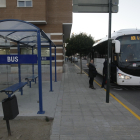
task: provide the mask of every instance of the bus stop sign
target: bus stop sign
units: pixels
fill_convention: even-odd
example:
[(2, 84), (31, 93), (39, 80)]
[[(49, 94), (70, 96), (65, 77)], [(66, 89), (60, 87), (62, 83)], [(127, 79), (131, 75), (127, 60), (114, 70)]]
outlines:
[[(73, 0), (73, 12), (76, 13), (109, 13), (109, 0)], [(119, 0), (112, 0), (111, 4), (112, 4), (111, 12), (113, 13), (117, 13), (118, 12), (118, 8)]]
[(22, 64), (20, 63), (25, 64), (30, 64), (37, 63), (37, 55), (0, 55), (0, 64)]

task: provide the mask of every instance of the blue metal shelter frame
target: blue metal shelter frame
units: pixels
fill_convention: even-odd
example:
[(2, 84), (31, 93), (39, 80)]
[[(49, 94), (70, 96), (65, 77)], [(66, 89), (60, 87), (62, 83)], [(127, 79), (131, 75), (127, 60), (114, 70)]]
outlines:
[[(42, 81), (41, 64), (41, 43), (49, 43), (50, 51), (50, 91), (54, 91), (52, 89), (52, 62), (51, 47), (55, 47), (55, 82), (57, 82), (56, 67), (56, 47), (55, 45), (41, 29), (30, 23), (20, 20), (11, 19), (8, 19), (4, 20), (0, 20), (0, 39), (7, 40), (9, 40), (17, 43), (18, 47), (18, 54), (20, 54), (20, 44), (22, 44), (32, 48), (32, 55), (33, 53), (33, 49), (37, 44), (38, 56), (38, 78), (39, 96), (39, 109), (38, 114), (43, 114), (46, 112), (44, 111), (43, 110), (42, 92)], [(18, 70), (19, 78), (19, 82), (21, 82), (20, 64), (18, 64)], [(32, 72), (34, 75), (34, 64), (32, 64)]]

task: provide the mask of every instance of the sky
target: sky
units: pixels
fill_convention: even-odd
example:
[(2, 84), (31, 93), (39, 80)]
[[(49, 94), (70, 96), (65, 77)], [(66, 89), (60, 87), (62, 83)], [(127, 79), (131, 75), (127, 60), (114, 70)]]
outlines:
[[(95, 40), (100, 39), (106, 37), (107, 34), (108, 36), (108, 24), (109, 14), (107, 13), (73, 13), (73, 23), (71, 33), (78, 34), (81, 32), (87, 33), (88, 35), (91, 34), (92, 38), (93, 36)], [(140, 11), (140, 0), (119, 0), (119, 9), (118, 13), (112, 13), (112, 24), (111, 33), (112, 33), (121, 29), (130, 29), (135, 28), (140, 29), (140, 15), (139, 17)]]

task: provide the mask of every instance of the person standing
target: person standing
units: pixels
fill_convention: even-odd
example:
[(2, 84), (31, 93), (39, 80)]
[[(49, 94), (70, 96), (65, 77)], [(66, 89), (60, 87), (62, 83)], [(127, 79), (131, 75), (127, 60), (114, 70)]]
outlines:
[(90, 77), (89, 82), (89, 88), (95, 89), (93, 83), (94, 77), (96, 77), (97, 73), (95, 66), (93, 62), (93, 60), (91, 60), (88, 66), (89, 68), (89, 79)]
[(104, 85), (106, 84), (107, 76), (107, 60), (105, 59), (104, 63), (103, 66), (104, 64), (103, 69), (103, 79), (101, 88), (105, 88)]

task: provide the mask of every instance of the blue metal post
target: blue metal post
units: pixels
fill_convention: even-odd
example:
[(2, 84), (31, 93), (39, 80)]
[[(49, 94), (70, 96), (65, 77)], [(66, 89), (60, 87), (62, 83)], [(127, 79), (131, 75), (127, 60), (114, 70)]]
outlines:
[(43, 114), (46, 112), (42, 110), (44, 109), (43, 108), (42, 93), (42, 81), (41, 66), (41, 41), (40, 34), (40, 30), (38, 30), (37, 33), (37, 41), (38, 55), (38, 80), (39, 94), (39, 112), (38, 110), (37, 114)]
[[(34, 77), (34, 64), (32, 64), (32, 74)], [(32, 56), (34, 54), (33, 47), (32, 48)], [(32, 81), (34, 82), (34, 78)]]
[(57, 82), (57, 78), (56, 67), (56, 46), (55, 48), (55, 82)]
[[(34, 76), (34, 64), (32, 64), (32, 73)], [(32, 56), (34, 54), (33, 47), (32, 48)]]
[(31, 81), (29, 81), (30, 85), (30, 89), (31, 87)]
[(52, 87), (52, 58), (51, 45), (51, 41), (50, 44), (50, 92), (53, 92)]
[[(21, 81), (21, 73), (20, 64), (18, 62), (18, 70), (19, 80), (19, 84)], [(20, 44), (18, 42), (18, 55), (20, 55)], [(19, 89), (20, 92), (21, 90), (21, 95), (23, 95), (22, 89)]]

